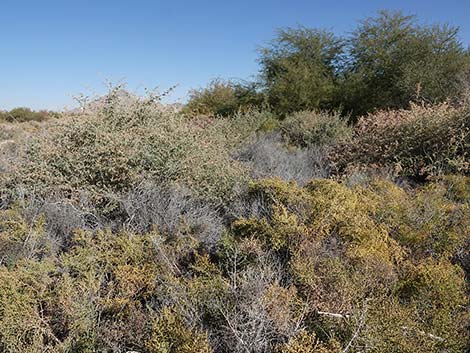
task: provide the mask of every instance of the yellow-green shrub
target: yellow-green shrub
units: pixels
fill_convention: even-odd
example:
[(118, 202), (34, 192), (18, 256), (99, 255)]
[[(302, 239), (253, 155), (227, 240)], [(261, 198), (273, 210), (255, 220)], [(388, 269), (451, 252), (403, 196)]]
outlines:
[(306, 330), (302, 330), (287, 343), (280, 346), (279, 349), (279, 353), (337, 353), (342, 352), (341, 348), (338, 342), (333, 339), (328, 344), (320, 343), (313, 332), (309, 334)]
[(15, 267), (9, 269), (0, 265), (0, 350), (4, 352), (19, 352), (38, 353), (48, 349), (52, 351), (57, 344), (55, 335), (48, 325), (46, 316), (43, 312), (43, 303), (49, 298), (49, 287), (52, 281), (50, 273), (54, 271), (54, 264), (50, 261), (39, 262), (28, 260), (18, 262)]
[(0, 210), (0, 264), (5, 264), (12, 267), (19, 259), (26, 258), (41, 258), (52, 253), (54, 249), (53, 240), (46, 237), (44, 226), (45, 220), (41, 217), (35, 220), (30, 224), (23, 216), (19, 207), (5, 210)]
[(410, 191), (383, 179), (373, 179), (369, 183), (350, 187), (333, 180), (313, 180), (303, 187), (276, 179), (266, 179), (251, 184), (248, 197), (257, 198), (262, 211), (234, 221), (214, 249), (203, 247), (189, 228), (175, 234), (159, 233), (156, 229), (146, 234), (106, 230), (93, 231), (77, 230), (67, 246), (57, 251), (50, 251), (50, 239), (44, 236), (44, 217), (29, 222), (19, 208), (0, 211), (0, 236), (3, 260), (0, 264), (0, 350), (10, 353), (23, 352), (117, 352), (121, 351), (178, 352), (188, 353), (252, 349), (285, 352), (322, 352), (359, 351), (367, 347), (372, 352), (465, 352), (468, 315), (468, 294), (465, 279), (468, 271), (462, 258), (469, 235), (468, 203), (461, 197), (456, 197), (447, 178)]
[[(322, 330), (334, 331), (345, 345), (353, 336), (359, 326), (365, 331), (353, 340), (357, 348), (375, 341), (382, 351), (394, 352), (394, 344), (409, 352), (413, 346), (420, 343), (424, 351), (437, 351), (444, 347), (456, 352), (463, 348), (464, 341), (453, 333), (465, 331), (465, 277), (461, 267), (450, 264), (449, 259), (460, 251), (469, 237), (466, 205), (448, 199), (445, 185), (436, 183), (408, 192), (387, 181), (375, 179), (368, 185), (349, 188), (335, 181), (315, 180), (301, 188), (293, 183), (284, 183), (279, 180), (263, 180), (253, 185), (251, 190), (264, 196), (268, 216), (260, 219), (254, 218), (237, 220), (233, 226), (234, 235), (245, 239), (258, 238), (267, 249), (288, 252), (280, 255), (287, 260), (288, 270), (301, 298), (307, 301), (312, 311), (318, 310), (339, 314), (343, 319), (318, 318)], [(444, 339), (429, 339), (428, 333)]]
[(287, 117), (281, 122), (280, 127), (290, 143), (302, 147), (307, 147), (311, 145), (332, 145), (349, 140), (352, 134), (352, 129), (348, 126), (347, 119), (342, 118), (339, 113), (315, 112), (304, 111), (295, 113)]
[(158, 316), (153, 324), (150, 339), (146, 342), (146, 347), (150, 353), (208, 353), (212, 352), (209, 346), (206, 335), (197, 331), (193, 331), (185, 326), (178, 314), (170, 308), (165, 307), (160, 315)]

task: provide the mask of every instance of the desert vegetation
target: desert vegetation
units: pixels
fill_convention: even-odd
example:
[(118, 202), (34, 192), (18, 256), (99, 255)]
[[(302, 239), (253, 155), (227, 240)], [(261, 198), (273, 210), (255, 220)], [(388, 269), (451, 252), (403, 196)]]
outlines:
[(7, 122), (19, 122), (17, 123), (23, 122), (36, 121), (41, 122), (51, 118), (57, 117), (58, 116), (55, 112), (43, 110), (39, 111), (35, 111), (25, 107), (18, 107), (7, 111), (0, 111), (0, 123)]
[[(75, 111), (61, 113), (43, 121), (2, 120), (0, 129), (0, 352), (218, 353), (233, 352), (273, 353), (420, 352), (467, 352), (470, 348), (469, 280), (470, 276), (470, 100), (463, 83), (470, 58), (450, 27), (416, 25), (412, 17), (384, 12), (364, 21), (348, 40), (316, 29), (284, 29), (262, 53), (260, 83), (215, 80), (206, 88), (191, 92), (189, 103), (181, 108), (162, 104), (162, 95), (151, 93), (142, 97), (125, 93), (123, 86), (113, 86), (105, 96), (87, 103)], [(429, 53), (431, 62), (424, 68), (420, 60)]]
[(281, 117), (303, 110), (334, 110), (348, 116), (355, 122), (358, 117), (377, 110), (409, 108), (410, 102), (417, 101), (431, 103), (454, 102), (462, 99), (462, 92), (467, 90), (470, 77), (470, 52), (459, 39), (459, 29), (448, 25), (422, 25), (415, 16), (406, 15), (401, 12), (380, 11), (377, 15), (361, 21), (353, 32), (344, 36), (339, 36), (327, 30), (303, 27), (279, 29), (274, 39), (262, 46), (259, 51), (260, 73), (252, 83), (239, 84), (216, 80), (204, 89), (194, 91), (190, 98), (189, 107), (204, 107), (205, 112), (220, 114), (250, 105), (267, 105)]

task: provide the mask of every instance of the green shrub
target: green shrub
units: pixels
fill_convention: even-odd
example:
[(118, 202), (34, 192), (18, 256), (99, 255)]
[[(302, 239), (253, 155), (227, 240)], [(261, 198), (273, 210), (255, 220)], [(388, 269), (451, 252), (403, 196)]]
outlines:
[(17, 122), (40, 121), (38, 122), (44, 121), (55, 115), (55, 113), (43, 110), (39, 111), (34, 111), (29, 108), (23, 107), (19, 107), (13, 109), (9, 111), (0, 111), (0, 122), (4, 121), (7, 122), (13, 122), (13, 123)]
[(289, 116), (281, 122), (281, 129), (286, 136), (289, 142), (300, 147), (306, 147), (312, 145), (332, 145), (339, 142), (343, 142), (349, 139), (352, 133), (352, 129), (348, 125), (346, 120), (337, 113), (330, 114), (326, 112), (299, 112)]
[(41, 302), (47, 299), (47, 288), (51, 281), (47, 273), (53, 269), (52, 261), (44, 261), (40, 263), (35, 262), (23, 261), (19, 267), (12, 271), (0, 265), (0, 349), (4, 352), (20, 352), (37, 353), (54, 347), (54, 335), (52, 331), (44, 321), (41, 315), (40, 308)]
[(339, 103), (347, 112), (351, 111), (355, 117), (377, 110), (392, 108), (407, 108), (410, 101), (418, 99), (428, 102), (437, 103), (458, 97), (460, 90), (459, 78), (467, 75), (470, 67), (470, 56), (458, 37), (458, 28), (445, 25), (420, 25), (415, 16), (407, 16), (400, 12), (380, 11), (377, 16), (364, 19), (348, 40), (348, 63), (344, 68), (344, 80), (339, 91)]
[(281, 353), (337, 353), (342, 352), (340, 345), (333, 339), (327, 344), (318, 341), (314, 333), (310, 334), (305, 331), (306, 330), (302, 330), (287, 343), (282, 346), (279, 351)]
[(452, 200), (459, 202), (470, 202), (470, 176), (454, 175), (445, 175), (442, 179), (443, 183), (446, 185), (447, 189), (446, 196)]
[(306, 110), (333, 109), (350, 114), (353, 120), (362, 115), (382, 109), (399, 109), (408, 108), (411, 101), (424, 101), (430, 103), (441, 103), (449, 100), (454, 101), (460, 97), (465, 89), (462, 84), (470, 78), (470, 54), (458, 37), (459, 29), (446, 25), (421, 25), (415, 16), (407, 16), (400, 12), (380, 11), (377, 15), (361, 21), (351, 35), (346, 37), (338, 37), (327, 31), (302, 27), (281, 29), (273, 40), (260, 51), (260, 80), (270, 105), (280, 115)]
[(48, 239), (45, 232), (45, 221), (44, 217), (39, 217), (30, 224), (24, 217), (19, 207), (6, 210), (0, 210), (0, 258), (2, 263), (8, 266), (13, 266), (18, 261), (23, 258), (34, 259), (40, 259), (53, 253), (54, 247), (52, 239)]
[(49, 251), (53, 239), (44, 239), (45, 218), (27, 220), (19, 209), (3, 210), (0, 214), (0, 309), (0, 349), (8, 353), (123, 351), (178, 352), (247, 351), (250, 347), (255, 351), (278, 352), (325, 352), (356, 351), (372, 345), (382, 352), (465, 352), (468, 315), (467, 308), (468, 296), (462, 263), (455, 261), (469, 239), (469, 205), (462, 197), (456, 198), (447, 178), (413, 190), (404, 189), (384, 179), (374, 179), (367, 183), (350, 187), (332, 180), (313, 180), (303, 187), (277, 179), (267, 179), (252, 183), (245, 198), (257, 200), (261, 212), (254, 210), (245, 217), (234, 220), (213, 250), (207, 249), (197, 239), (197, 230), (182, 226), (182, 230), (141, 234), (124, 231), (78, 231), (60, 251)]
[(257, 91), (255, 85), (251, 83), (240, 83), (233, 81), (225, 81), (221, 79), (215, 79), (209, 83), (208, 87), (198, 90), (191, 90), (189, 100), (182, 111), (193, 114), (202, 114), (220, 116), (230, 116), (240, 111), (245, 111), (253, 108), (262, 107), (264, 98), (262, 94)]
[(463, 269), (449, 260), (461, 252), (468, 237), (468, 212), (466, 204), (456, 204), (446, 196), (446, 187), (442, 184), (433, 184), (410, 193), (386, 181), (375, 179), (371, 184), (349, 188), (332, 181), (321, 180), (313, 181), (302, 188), (276, 180), (264, 180), (252, 186), (252, 192), (261, 193), (266, 203), (267, 217), (242, 219), (233, 224), (234, 235), (240, 239), (259, 239), (265, 249), (274, 250), (283, 261), (301, 298), (307, 298), (309, 306), (321, 311), (313, 327), (320, 340), (302, 338), (302, 348), (298, 348), (300, 343), (292, 338), (282, 349), (289, 351), (297, 349), (312, 350), (313, 346), (326, 347), (329, 338), (334, 337), (344, 346), (362, 347), (373, 342), (381, 351), (394, 352), (394, 346), (411, 353), (418, 343), (420, 352), (438, 351), (444, 348), (457, 352), (464, 348), (465, 342), (453, 333), (465, 331), (466, 312), (462, 303), (467, 299)]
[(208, 343), (207, 338), (204, 334), (197, 332), (193, 332), (183, 324), (177, 314), (169, 308), (164, 308), (161, 314), (154, 323), (150, 339), (146, 345), (147, 348), (150, 353), (208, 353), (212, 352)]

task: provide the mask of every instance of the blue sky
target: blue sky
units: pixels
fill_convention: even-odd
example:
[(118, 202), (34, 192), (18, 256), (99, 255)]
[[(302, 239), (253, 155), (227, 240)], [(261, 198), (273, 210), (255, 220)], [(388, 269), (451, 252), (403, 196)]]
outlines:
[(380, 9), (401, 9), (406, 13), (416, 14), (423, 23), (448, 23), (461, 27), (461, 39), (466, 46), (470, 45), (470, 0), (397, 0), (393, 1), (351, 0), (292, 0), (288, 1), (240, 0), (236, 1), (122, 0), (0, 0), (0, 110), (20, 106), (29, 106), (35, 109), (57, 109), (74, 106), (72, 96), (80, 93), (99, 94), (105, 91), (104, 83), (107, 79), (115, 82), (124, 80), (131, 91), (140, 91), (144, 88), (159, 87), (163, 90), (173, 85), (178, 85), (172, 96), (172, 100), (184, 100), (188, 89), (204, 86), (213, 77), (248, 79), (257, 73), (257, 48), (271, 39), (276, 28), (300, 25), (330, 29), (338, 34), (349, 33), (356, 25), (357, 21), (373, 14)]

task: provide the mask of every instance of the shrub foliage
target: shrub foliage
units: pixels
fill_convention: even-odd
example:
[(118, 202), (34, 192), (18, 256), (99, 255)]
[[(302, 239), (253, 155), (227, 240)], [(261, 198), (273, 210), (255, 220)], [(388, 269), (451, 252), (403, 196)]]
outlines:
[[(264, 212), (249, 212), (243, 217), (233, 220), (213, 250), (202, 247), (191, 229), (176, 236), (162, 234), (156, 230), (141, 234), (124, 231), (101, 230), (96, 232), (76, 230), (69, 246), (54, 252), (51, 239), (44, 236), (45, 219), (30, 225), (20, 209), (3, 210), (0, 216), (0, 313), (0, 346), (3, 352), (119, 352), (131, 350), (142, 352), (341, 352), (347, 349), (386, 352), (461, 352), (465, 351), (468, 317), (465, 275), (470, 269), (456, 259), (469, 242), (469, 198), (450, 198), (450, 185), (446, 182), (433, 183), (410, 192), (382, 179), (374, 179), (366, 185), (347, 187), (335, 181), (316, 179), (303, 187), (276, 179), (267, 179), (252, 183), (244, 196), (245, 200), (260, 200)], [(458, 177), (466, 184), (469, 177)]]
[(337, 146), (332, 154), (332, 159), (337, 171), (343, 172), (357, 168), (387, 168), (397, 175), (402, 175), (414, 177), (427, 177), (450, 173), (470, 174), (470, 112), (468, 106), (457, 108), (444, 104), (431, 107), (414, 105), (410, 110), (384, 111), (366, 116), (359, 121), (355, 129), (355, 136), (351, 141)]

